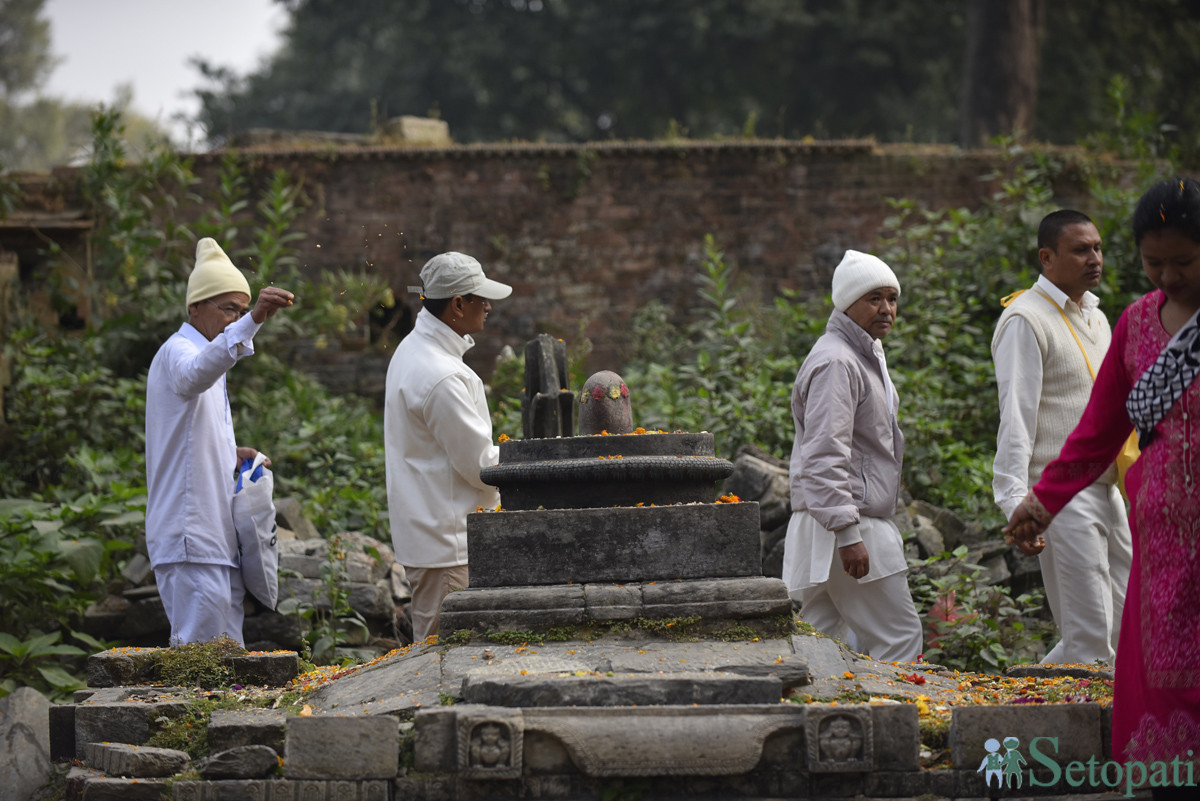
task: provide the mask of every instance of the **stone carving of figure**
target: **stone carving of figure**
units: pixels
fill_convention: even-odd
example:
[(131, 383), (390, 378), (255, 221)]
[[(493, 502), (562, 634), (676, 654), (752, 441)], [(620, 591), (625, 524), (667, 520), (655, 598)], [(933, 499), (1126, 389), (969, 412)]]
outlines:
[(862, 750), (862, 735), (858, 728), (856, 721), (844, 716), (833, 716), (823, 722), (819, 736), (820, 754), (822, 761), (830, 760), (840, 762), (861, 758)]
[(579, 431), (580, 435), (611, 434), (630, 434), (634, 430), (628, 389), (620, 376), (612, 371), (600, 371), (588, 378), (580, 392)]
[(476, 728), (472, 734), (470, 750), (470, 767), (492, 768), (509, 766), (511, 747), (500, 725), (495, 723), (484, 723)]

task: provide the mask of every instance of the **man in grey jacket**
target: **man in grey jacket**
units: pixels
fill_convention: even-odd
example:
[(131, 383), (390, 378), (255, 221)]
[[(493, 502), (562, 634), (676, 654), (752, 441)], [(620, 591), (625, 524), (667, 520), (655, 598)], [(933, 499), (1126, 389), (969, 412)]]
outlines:
[(922, 628), (909, 591), (901, 535), (891, 518), (897, 507), (904, 442), (897, 420), (898, 397), (888, 373), (880, 340), (892, 330), (901, 286), (892, 270), (878, 257), (848, 249), (834, 273), (832, 290), (835, 309), (823, 333), (801, 366), (793, 388), (792, 407), (796, 431), (790, 466), (792, 514), (786, 537), (783, 576), (793, 599), (801, 603), (801, 618), (824, 633), (849, 639), (873, 658), (883, 661), (914, 661), (922, 651)]

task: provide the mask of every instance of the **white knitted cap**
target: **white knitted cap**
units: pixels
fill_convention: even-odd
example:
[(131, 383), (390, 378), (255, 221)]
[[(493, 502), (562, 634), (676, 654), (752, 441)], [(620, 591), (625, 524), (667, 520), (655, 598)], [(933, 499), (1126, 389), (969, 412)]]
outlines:
[(852, 250), (847, 250), (832, 277), (832, 297), (835, 308), (843, 312), (864, 295), (873, 290), (883, 287), (893, 288), (899, 293), (900, 287), (897, 277), (888, 265), (876, 256)]
[(241, 292), (251, 298), (251, 291), (247, 280), (240, 270), (236, 267), (214, 239), (205, 237), (199, 240), (196, 247), (196, 263), (188, 281), (186, 300), (187, 306), (230, 292)]

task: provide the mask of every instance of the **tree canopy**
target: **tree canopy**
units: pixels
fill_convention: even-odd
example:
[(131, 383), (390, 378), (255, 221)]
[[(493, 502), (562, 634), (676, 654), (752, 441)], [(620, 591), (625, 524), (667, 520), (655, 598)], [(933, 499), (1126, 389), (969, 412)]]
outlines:
[[(1069, 143), (1113, 119), (1108, 89), (1115, 75), (1126, 78), (1139, 113), (1152, 113), (1193, 139), (1199, 111), (1187, 102), (1186, 86), (1200, 66), (1200, 7), (1178, 0), (1080, 0), (928, 4), (914, 0), (661, 0), (412, 0), (399, 4), (373, 0), (350, 4), (327, 0), (278, 0), (291, 12), (281, 48), (257, 71), (243, 77), (212, 63), (197, 64), (210, 85), (200, 91), (202, 124), (215, 142), (253, 127), (367, 133), (384, 118), (406, 114), (441, 116), (459, 141), (641, 139), (688, 132), (693, 136), (874, 137), (882, 141), (953, 142), (961, 137), (960, 105), (970, 97), (1004, 97), (1004, 92), (967, 93), (963, 74), (985, 81), (995, 66), (967, 69), (969, 38), (978, 54), (991, 51), (1023, 63), (1007, 65), (1015, 79), (1036, 81), (1036, 97), (1015, 98), (1037, 110), (1027, 134), (1048, 142)], [(1012, 7), (1011, 34), (1023, 47), (1003, 47), (994, 11)], [(1023, 114), (995, 107), (996, 119), (1025, 120)]]
[[(41, 87), (56, 64), (50, 48), (51, 23), (43, 16), (45, 0), (0, 0), (0, 168), (23, 170), (43, 169), (81, 159), (91, 138), (93, 106), (41, 95)], [(127, 84), (117, 87), (111, 106), (124, 113), (126, 124), (124, 136), (132, 155), (139, 156), (147, 152), (148, 144), (166, 142), (166, 134), (157, 123), (128, 111), (133, 99), (133, 88)]]

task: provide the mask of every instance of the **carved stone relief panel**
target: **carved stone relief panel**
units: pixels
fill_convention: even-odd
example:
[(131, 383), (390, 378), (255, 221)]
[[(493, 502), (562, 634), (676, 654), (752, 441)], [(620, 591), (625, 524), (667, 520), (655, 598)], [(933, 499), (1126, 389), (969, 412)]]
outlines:
[(809, 771), (813, 773), (848, 772), (870, 771), (873, 767), (872, 715), (869, 707), (831, 707), (809, 706), (806, 711), (806, 736)]
[(522, 770), (523, 740), (523, 718), (517, 710), (508, 715), (501, 709), (489, 709), (487, 714), (466, 713), (458, 715), (458, 760), (459, 772), (464, 778), (481, 779), (506, 779), (519, 778)]

